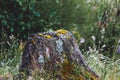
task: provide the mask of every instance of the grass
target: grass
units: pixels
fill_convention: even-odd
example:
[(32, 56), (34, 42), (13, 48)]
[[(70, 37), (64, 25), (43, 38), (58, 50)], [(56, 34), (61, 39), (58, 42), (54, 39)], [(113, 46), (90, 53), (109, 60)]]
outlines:
[(114, 60), (110, 58), (109, 58), (106, 56), (101, 56), (100, 58), (100, 54), (98, 55), (99, 54), (95, 55), (94, 53), (90, 55), (87, 60), (89, 66), (100, 76), (101, 80), (120, 80), (120, 75), (119, 77), (120, 73), (120, 59)]
[[(89, 51), (87, 51), (82, 54), (90, 54), (88, 55), (84, 55), (84, 57), (86, 60), (86, 61), (91, 68), (100, 76), (101, 80), (120, 80), (120, 59), (115, 56), (119, 56), (119, 54), (114, 55), (113, 58), (108, 58), (110, 57), (105, 56), (102, 54), (98, 54), (98, 51), (96, 50), (92, 50), (88, 52)], [(1, 53), (0, 53), (2, 56), (0, 58), (0, 80), (4, 77), (8, 77), (11, 80), (13, 80), (13, 76), (18, 74), (19, 64), (20, 64), (21, 48), (22, 47), (21, 42), (19, 46), (18, 40), (17, 40), (13, 38), (14, 39), (11, 39), (10, 43), (10, 47), (6, 49), (5, 46), (2, 46), (1, 49)], [(38, 79), (38, 77), (37, 75), (37, 78), (34, 80)], [(40, 79), (42, 80), (44, 79), (40, 78), (39, 79), (40, 80)], [(9, 40), (4, 40), (7, 41)], [(6, 55), (3, 55), (4, 54)]]

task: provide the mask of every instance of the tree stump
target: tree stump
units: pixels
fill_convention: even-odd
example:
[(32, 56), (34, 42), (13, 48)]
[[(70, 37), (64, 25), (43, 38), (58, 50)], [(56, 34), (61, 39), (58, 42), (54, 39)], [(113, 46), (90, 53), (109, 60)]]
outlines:
[[(23, 51), (21, 62), (19, 70), (20, 73), (24, 73), (29, 75), (33, 75), (33, 73), (38, 73), (33, 71), (37, 71), (36, 70), (43, 76), (47, 76), (47, 80), (49, 75), (49, 79), (53, 78), (53, 77), (59, 80), (82, 80), (86, 80), (84, 76), (81, 75), (76, 78), (74, 77), (74, 79), (70, 78), (72, 75), (70, 74), (74, 74), (74, 64), (79, 66), (83, 66), (87, 72), (91, 74), (94, 77), (93, 80), (98, 80), (99, 77), (95, 74), (95, 72), (88, 67), (80, 51), (75, 38), (74, 39), (74, 35), (70, 32), (66, 30), (56, 30), (58, 31), (54, 31), (41, 33), (32, 34), (30, 35), (26, 44)], [(70, 76), (67, 76), (68, 75)]]

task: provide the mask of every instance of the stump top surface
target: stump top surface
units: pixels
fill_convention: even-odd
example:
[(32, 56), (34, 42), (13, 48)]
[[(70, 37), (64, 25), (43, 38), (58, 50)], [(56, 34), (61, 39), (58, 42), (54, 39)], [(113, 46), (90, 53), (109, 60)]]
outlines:
[[(56, 31), (51, 31), (40, 33), (31, 34), (29, 38), (27, 39), (30, 40), (34, 38), (42, 38), (47, 39), (60, 38), (70, 39), (72, 35), (72, 33), (66, 30), (61, 29)], [(34, 42), (34, 41), (33, 40), (33, 42)]]

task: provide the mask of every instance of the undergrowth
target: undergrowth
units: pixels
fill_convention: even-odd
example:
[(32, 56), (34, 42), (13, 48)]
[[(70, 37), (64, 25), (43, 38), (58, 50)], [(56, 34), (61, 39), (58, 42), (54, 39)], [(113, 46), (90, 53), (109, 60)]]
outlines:
[[(94, 49), (90, 49), (87, 51), (82, 51), (84, 55), (84, 57), (88, 65), (89, 66), (100, 76), (100, 80), (120, 80), (120, 59), (118, 58), (120, 55), (115, 53), (114, 52), (114, 56), (110, 58), (108, 56), (104, 56), (104, 55), (99, 53), (99, 51), (97, 51), (97, 50), (93, 48)], [(18, 70), (19, 68), (21, 55), (22, 51), (22, 46), (23, 48), (24, 44), (22, 41), (18, 41), (13, 35), (12, 38), (11, 37), (9, 41), (7, 38), (5, 39), (3, 45), (4, 43), (4, 45), (9, 43), (10, 47), (8, 47), (6, 48), (5, 46), (1, 45), (0, 56), (1, 54), (0, 59), (0, 79), (5, 78), (6, 76), (6, 80), (8, 77), (10, 80), (14, 80), (12, 79), (18, 74)], [(29, 77), (29, 80), (36, 80), (36, 79), (40, 80), (44, 80), (45, 79), (38, 76), (34, 76), (33, 78)], [(82, 68), (75, 68), (77, 69), (76, 72), (77, 73), (82, 70), (80, 69)], [(12, 54), (10, 55), (8, 57), (8, 54)], [(4, 56), (5, 55), (7, 56)]]

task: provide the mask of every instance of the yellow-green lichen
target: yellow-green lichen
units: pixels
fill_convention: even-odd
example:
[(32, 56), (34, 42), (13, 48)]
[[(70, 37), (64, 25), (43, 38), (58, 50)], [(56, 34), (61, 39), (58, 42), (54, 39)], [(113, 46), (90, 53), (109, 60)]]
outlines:
[(70, 36), (66, 36), (67, 39), (70, 39)]
[(49, 35), (45, 35), (45, 38), (49, 39), (53, 37)]
[(37, 34), (40, 36), (43, 36), (43, 34), (41, 33)]
[(69, 31), (61, 29), (59, 30), (57, 30), (56, 33), (59, 34), (65, 34)]
[(32, 39), (32, 43), (35, 44), (35, 40)]

